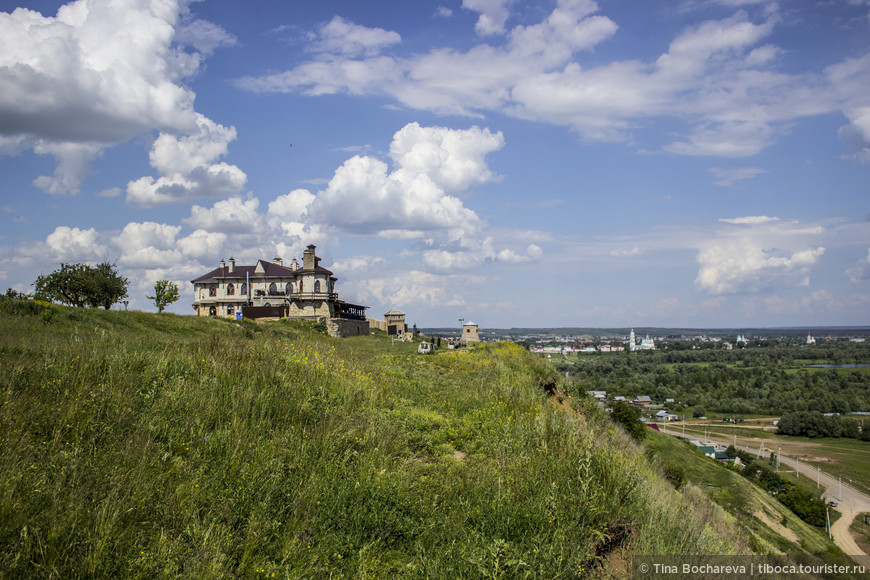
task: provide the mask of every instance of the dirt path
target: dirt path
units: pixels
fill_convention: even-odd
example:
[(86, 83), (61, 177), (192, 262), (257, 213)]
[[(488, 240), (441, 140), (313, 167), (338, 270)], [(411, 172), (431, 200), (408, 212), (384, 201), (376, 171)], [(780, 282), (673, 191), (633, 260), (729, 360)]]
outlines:
[(861, 550), (855, 541), (849, 529), (854, 518), (855, 514), (847, 505), (841, 505), (836, 508), (842, 515), (840, 519), (831, 526), (831, 532), (835, 542), (840, 548), (859, 564), (863, 565), (866, 569), (870, 569), (870, 557)]

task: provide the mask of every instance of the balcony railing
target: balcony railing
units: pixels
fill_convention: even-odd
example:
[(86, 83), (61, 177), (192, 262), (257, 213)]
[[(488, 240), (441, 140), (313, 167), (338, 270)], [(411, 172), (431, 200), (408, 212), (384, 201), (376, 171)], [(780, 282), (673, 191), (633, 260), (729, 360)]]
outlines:
[(337, 300), (338, 296), (338, 293), (318, 292), (298, 292), (285, 295), (290, 299), (293, 300), (303, 299), (301, 300), (310, 300), (314, 299), (321, 300)]

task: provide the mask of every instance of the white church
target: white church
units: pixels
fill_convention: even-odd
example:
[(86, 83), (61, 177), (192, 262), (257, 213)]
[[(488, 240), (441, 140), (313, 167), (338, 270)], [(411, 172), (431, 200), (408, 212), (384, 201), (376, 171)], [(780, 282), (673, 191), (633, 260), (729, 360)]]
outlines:
[(635, 334), (634, 329), (631, 329), (629, 340), (629, 350), (632, 352), (639, 350), (655, 350), (655, 345), (654, 340), (647, 335), (643, 338), (639, 344), (637, 343)]

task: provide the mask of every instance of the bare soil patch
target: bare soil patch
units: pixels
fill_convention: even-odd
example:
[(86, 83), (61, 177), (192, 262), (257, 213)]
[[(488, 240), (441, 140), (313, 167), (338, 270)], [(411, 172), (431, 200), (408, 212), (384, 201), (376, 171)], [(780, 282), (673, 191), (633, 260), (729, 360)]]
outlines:
[(761, 509), (757, 509), (753, 515), (778, 534), (796, 544), (800, 544), (800, 538), (795, 532), (785, 526), (780, 522), (776, 522), (767, 512)]

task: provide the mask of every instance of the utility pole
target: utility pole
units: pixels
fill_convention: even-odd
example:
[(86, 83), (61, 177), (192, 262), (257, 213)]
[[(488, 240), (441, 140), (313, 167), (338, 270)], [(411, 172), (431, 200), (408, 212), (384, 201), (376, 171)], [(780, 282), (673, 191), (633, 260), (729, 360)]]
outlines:
[(840, 476), (838, 476), (838, 487), (839, 485), (838, 494), (838, 501), (841, 501), (842, 481), (842, 477)]
[(829, 537), (829, 539), (832, 539), (831, 529), (830, 522), (830, 518), (829, 509), (830, 509), (826, 504), (826, 527)]
[(800, 478), (799, 477), (799, 467), (800, 463), (799, 462), (799, 458), (796, 458), (796, 477)]
[(817, 466), (817, 489), (821, 488), (820, 487), (820, 466)]
[(778, 447), (777, 455), (776, 468), (777, 474), (780, 464), (781, 447)]

